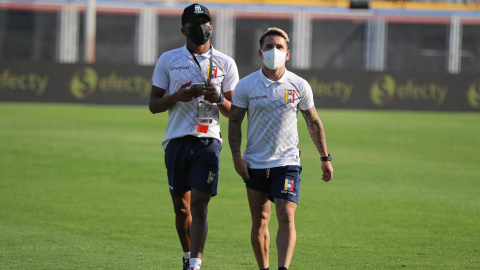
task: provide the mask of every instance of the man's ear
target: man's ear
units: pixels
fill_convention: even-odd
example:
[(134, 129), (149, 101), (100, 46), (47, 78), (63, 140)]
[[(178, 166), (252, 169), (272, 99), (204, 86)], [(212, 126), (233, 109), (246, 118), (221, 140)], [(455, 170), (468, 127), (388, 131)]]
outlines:
[(286, 61), (288, 61), (290, 57), (291, 53), (291, 51), (289, 50), (287, 50), (286, 57)]
[(262, 59), (263, 53), (262, 55), (262, 51), (260, 48), (258, 51), (259, 58)]
[(182, 34), (186, 36), (188, 36), (187, 32), (188, 32), (187, 28), (186, 27), (182, 27), (181, 30)]

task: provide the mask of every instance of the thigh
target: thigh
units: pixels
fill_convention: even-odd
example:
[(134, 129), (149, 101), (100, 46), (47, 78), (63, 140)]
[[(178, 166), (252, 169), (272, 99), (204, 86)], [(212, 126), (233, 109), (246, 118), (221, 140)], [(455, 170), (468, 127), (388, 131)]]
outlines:
[(275, 199), (281, 199), (293, 202), (297, 204), (299, 200), (301, 179), (300, 176), (302, 170), (302, 166), (295, 166), (287, 166), (275, 168), (274, 173), (274, 179), (272, 179), (271, 188), (271, 196)]
[(186, 181), (187, 177), (187, 163), (186, 161), (187, 157), (184, 148), (186, 138), (182, 137), (171, 140), (168, 144), (165, 150), (165, 165), (167, 170), (167, 174), (170, 192), (171, 196), (182, 196), (190, 189), (187, 185)]
[(264, 219), (268, 219), (270, 218), (271, 210), (271, 203), (269, 199), (269, 193), (266, 193), (247, 188), (247, 193), (250, 210), (250, 211), (252, 215), (253, 219), (260, 218)]
[(191, 192), (192, 191), (188, 191), (183, 194), (184, 195), (178, 196), (172, 196), (172, 200), (174, 207), (175, 213), (179, 213), (177, 214), (183, 213), (185, 214), (190, 212)]
[(208, 209), (208, 204), (212, 196), (212, 194), (205, 192), (192, 188), (191, 195), (191, 204), (192, 212), (205, 211)]
[(275, 204), (277, 219), (280, 221), (293, 221), (294, 215), (298, 204), (290, 200), (284, 199), (275, 198), (274, 200)]

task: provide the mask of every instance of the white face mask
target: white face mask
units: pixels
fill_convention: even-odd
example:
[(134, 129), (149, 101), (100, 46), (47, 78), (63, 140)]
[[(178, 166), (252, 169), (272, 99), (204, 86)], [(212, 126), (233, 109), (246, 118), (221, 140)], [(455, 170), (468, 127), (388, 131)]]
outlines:
[(275, 48), (267, 51), (262, 51), (263, 57), (263, 62), (266, 66), (268, 68), (272, 70), (276, 70), (283, 66), (286, 61), (286, 52), (279, 50)]

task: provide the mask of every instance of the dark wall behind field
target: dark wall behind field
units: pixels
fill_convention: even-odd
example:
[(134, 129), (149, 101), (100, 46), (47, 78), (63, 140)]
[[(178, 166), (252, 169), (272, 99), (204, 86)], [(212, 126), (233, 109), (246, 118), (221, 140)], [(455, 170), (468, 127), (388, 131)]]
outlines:
[[(316, 107), (321, 108), (356, 109), (406, 110), (427, 111), (480, 111), (480, 75), (468, 74), (455, 75), (449, 74), (401, 72), (381, 72), (318, 70), (290, 70), (308, 81), (314, 94)], [(148, 105), (153, 68), (131, 65), (107, 65), (65, 64), (12, 61), (0, 61), (0, 102), (10, 101), (15, 102), (52, 102), (98, 104), (117, 104)], [(259, 67), (240, 66), (239, 71), (241, 78), (260, 69)]]

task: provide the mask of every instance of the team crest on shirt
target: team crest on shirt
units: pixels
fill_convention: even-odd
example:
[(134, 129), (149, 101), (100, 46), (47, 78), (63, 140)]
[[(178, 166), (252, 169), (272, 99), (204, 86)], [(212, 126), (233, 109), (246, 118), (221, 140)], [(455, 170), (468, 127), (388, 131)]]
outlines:
[(218, 75), (221, 75), (219, 74), (218, 74), (218, 70), (222, 70), (222, 68), (218, 68), (217, 66), (213, 66), (213, 68), (210, 68), (210, 64), (207, 72), (207, 77), (210, 77), (210, 72), (212, 72), (212, 79), (214, 79), (218, 77), (223, 77)]
[(214, 185), (217, 180), (217, 178), (218, 174), (211, 171), (210, 170), (207, 182), (209, 184)]
[(296, 90), (287, 90), (289, 89), (285, 90), (285, 102), (288, 103), (295, 103), (296, 96), (294, 95), (300, 91)]

